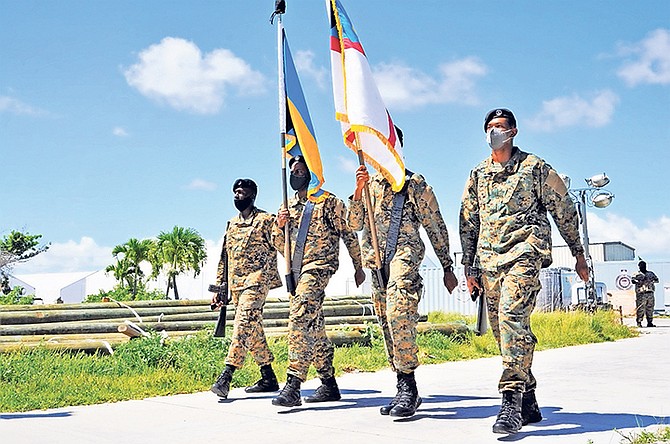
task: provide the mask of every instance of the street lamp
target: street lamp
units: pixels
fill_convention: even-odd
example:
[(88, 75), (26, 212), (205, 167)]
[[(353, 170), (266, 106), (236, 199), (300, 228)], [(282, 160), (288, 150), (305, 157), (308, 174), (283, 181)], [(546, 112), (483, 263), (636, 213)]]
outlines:
[[(614, 197), (614, 194), (603, 188), (610, 183), (609, 177), (604, 173), (598, 174), (584, 180), (588, 186), (584, 188), (569, 189), (570, 195), (577, 206), (582, 228), (582, 239), (585, 252), (584, 253), (589, 271), (589, 277), (587, 282), (585, 282), (586, 300), (586, 305), (589, 309), (595, 307), (596, 303), (596, 295), (594, 270), (589, 248), (589, 240), (586, 209), (587, 206), (592, 206), (598, 208), (604, 208), (610, 205)], [(570, 177), (563, 176), (566, 186), (570, 188)]]

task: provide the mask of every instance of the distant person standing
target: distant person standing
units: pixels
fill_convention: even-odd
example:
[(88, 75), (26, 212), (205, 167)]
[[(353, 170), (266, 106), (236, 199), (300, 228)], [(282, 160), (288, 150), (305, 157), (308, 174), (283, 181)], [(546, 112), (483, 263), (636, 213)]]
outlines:
[(653, 313), (655, 304), (655, 300), (654, 296), (655, 288), (654, 284), (660, 282), (654, 272), (647, 270), (647, 265), (645, 261), (638, 262), (639, 272), (631, 280), (635, 284), (636, 302), (636, 321), (638, 327), (642, 327), (642, 321), (646, 314), (647, 327), (656, 327), (653, 323)]

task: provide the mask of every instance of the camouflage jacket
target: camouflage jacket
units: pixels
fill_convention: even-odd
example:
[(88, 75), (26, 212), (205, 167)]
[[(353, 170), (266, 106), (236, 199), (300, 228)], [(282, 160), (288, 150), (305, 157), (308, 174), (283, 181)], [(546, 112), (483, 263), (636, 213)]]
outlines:
[(645, 273), (639, 272), (632, 278), (632, 281), (635, 285), (635, 290), (636, 294), (648, 293), (649, 292), (653, 293), (655, 290), (655, 286), (654, 284), (659, 282), (658, 277), (653, 272), (648, 270)]
[(225, 279), (224, 272), (227, 261), (228, 269), (227, 283), (230, 291), (238, 291), (255, 285), (266, 284), (271, 288), (276, 288), (282, 285), (277, 266), (277, 253), (271, 241), (271, 231), (275, 220), (275, 216), (255, 207), (249, 218), (244, 220), (239, 214), (229, 221), (224, 243), (217, 271), (217, 283), (221, 284)]
[[(446, 225), (440, 211), (436, 197), (432, 188), (420, 174), (413, 173), (406, 179), (407, 195), (404, 202), (402, 216), (394, 260), (407, 261), (409, 264), (419, 266), (425, 254), (425, 246), (419, 234), (419, 228), (423, 226), (438, 258), (443, 267), (447, 267), (453, 264), (449, 251), (449, 240)], [(380, 255), (384, 255), (391, 218), (394, 193), (391, 186), (381, 174), (377, 173), (370, 178), (369, 188), (377, 233)], [(365, 266), (372, 269), (376, 268), (374, 250), (372, 245), (369, 224), (365, 209), (364, 198), (357, 202), (350, 198), (348, 216), (349, 227), (357, 231), (363, 230), (363, 239), (362, 243)]]
[(504, 164), (496, 163), (489, 157), (472, 170), (466, 184), (460, 209), (460, 234), (463, 253), (462, 264), (468, 266), (473, 264), (475, 256), (479, 256), (482, 268), (492, 270), (511, 263), (522, 257), (541, 259), (543, 268), (551, 264), (551, 228), (547, 215), (548, 210), (574, 256), (584, 252), (580, 239), (578, 214), (564, 183), (552, 167), (536, 156), (522, 151), (515, 147), (511, 159)]
[[(360, 247), (357, 235), (347, 227), (345, 218), (346, 212), (344, 202), (330, 193), (323, 201), (315, 204), (311, 217), (303, 254), (302, 266), (301, 271), (307, 271), (313, 269), (319, 269), (335, 273), (339, 266), (339, 240), (342, 239), (351, 257), (354, 268), (362, 268)], [(289, 212), (291, 255), (294, 251), (300, 222), (307, 198), (298, 198), (297, 194), (288, 201)], [(275, 247), (280, 252), (284, 253), (284, 230), (274, 224), (272, 236)]]

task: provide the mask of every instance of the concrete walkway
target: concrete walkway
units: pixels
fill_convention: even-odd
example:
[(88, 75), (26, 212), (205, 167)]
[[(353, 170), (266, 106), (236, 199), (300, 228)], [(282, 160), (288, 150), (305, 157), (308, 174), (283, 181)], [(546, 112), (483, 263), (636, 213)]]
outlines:
[[(143, 443), (294, 443), (490, 443), (504, 441), (518, 441), (525, 444), (540, 443), (620, 443), (624, 439), (617, 430), (626, 435), (670, 424), (670, 318), (655, 320), (658, 327), (641, 329), (641, 337), (609, 343), (595, 344), (536, 352), (533, 370), (539, 382), (537, 393), (544, 420), (512, 436), (496, 435), (490, 431), (501, 401), (496, 389), (500, 370), (500, 357), (422, 366), (417, 371), (417, 380), (424, 402), (414, 417), (401, 420), (379, 416), (378, 409), (395, 394), (395, 376), (390, 372), (347, 374), (338, 379), (343, 396), (340, 402), (304, 405), (291, 409), (282, 409), (271, 405), (272, 394), (247, 395), (241, 388), (231, 391), (230, 400), (219, 402), (214, 394), (207, 392), (80, 407), (71, 407), (22, 413), (0, 413), (0, 440), (4, 443)], [(310, 394), (318, 385), (318, 379), (303, 384), (303, 396)]]

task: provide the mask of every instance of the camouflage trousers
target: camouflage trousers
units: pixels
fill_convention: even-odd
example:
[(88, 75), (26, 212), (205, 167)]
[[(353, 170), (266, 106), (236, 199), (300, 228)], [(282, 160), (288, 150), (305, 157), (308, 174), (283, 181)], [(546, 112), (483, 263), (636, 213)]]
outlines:
[(375, 279), (373, 279), (373, 302), (377, 318), (383, 333), (388, 361), (393, 371), (400, 373), (409, 373), (414, 371), (419, 365), (416, 327), (419, 319), (418, 306), (422, 289), (422, 279), (416, 266), (395, 259), (390, 265), (388, 282), (386, 291), (382, 290)]
[(273, 362), (274, 357), (268, 345), (262, 324), (263, 320), (262, 312), (268, 292), (268, 286), (253, 286), (240, 291), (231, 291), (231, 299), (236, 308), (231, 341), (225, 363), (239, 368), (243, 365), (248, 351), (258, 365), (262, 366)]
[(541, 287), (539, 276), (541, 260), (524, 259), (502, 267), (495, 271), (484, 271), (482, 280), (486, 296), (489, 323), (502, 357), (503, 371), (499, 383), (499, 390), (525, 391), (534, 390), (537, 384), (531, 370), (535, 346), (537, 339), (531, 330), (530, 317), (536, 303), (537, 295)]
[(315, 366), (318, 376), (323, 379), (328, 378), (334, 375), (333, 359), (334, 355), (334, 347), (326, 335), (324, 314), (322, 308), (325, 296), (325, 289), (332, 272), (324, 270), (309, 270), (300, 274), (296, 287), (295, 295), (290, 295), (290, 302), (288, 332), (288, 352), (289, 364), (287, 372), (305, 382), (311, 363)]
[(653, 292), (644, 292), (636, 295), (636, 320), (637, 324), (641, 324), (645, 316), (648, 324), (651, 324), (653, 319), (653, 313), (655, 305), (655, 300)]

